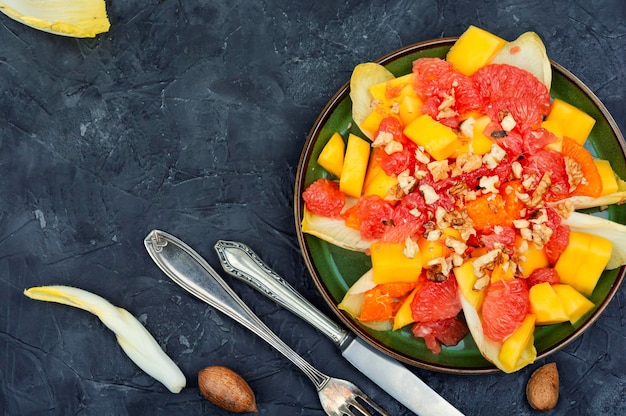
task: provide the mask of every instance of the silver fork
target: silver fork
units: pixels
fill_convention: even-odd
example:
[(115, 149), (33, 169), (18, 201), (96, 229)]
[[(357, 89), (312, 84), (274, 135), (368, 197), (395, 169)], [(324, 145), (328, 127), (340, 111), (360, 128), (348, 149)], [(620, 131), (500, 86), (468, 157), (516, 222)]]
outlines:
[(390, 416), (386, 411), (372, 400), (351, 382), (328, 376), (315, 368), (290, 348), (260, 320), (201, 256), (178, 238), (159, 230), (152, 230), (144, 240), (144, 244), (150, 256), (166, 275), (190, 293), (229, 316), (253, 332), (267, 342), (303, 371), (316, 387), (322, 407), (329, 416), (355, 416), (354, 410), (365, 416), (373, 416), (367, 406), (376, 414)]

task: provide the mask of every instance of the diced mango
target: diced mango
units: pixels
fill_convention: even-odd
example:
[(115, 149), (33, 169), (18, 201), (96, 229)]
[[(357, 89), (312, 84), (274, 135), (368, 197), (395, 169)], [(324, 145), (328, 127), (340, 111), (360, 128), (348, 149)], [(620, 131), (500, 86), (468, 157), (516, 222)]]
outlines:
[(477, 310), (479, 310), (483, 302), (485, 295), (485, 289), (478, 290), (474, 290), (474, 285), (477, 279), (477, 278), (474, 272), (473, 261), (469, 260), (464, 263), (460, 266), (454, 268), (453, 272), (458, 284), (459, 289), (464, 298), (468, 301), (469, 304)]
[(412, 314), (411, 304), (419, 287), (416, 287), (403, 301), (396, 314), (393, 321), (393, 330), (399, 329), (414, 322)]
[(529, 291), (529, 300), (532, 313), (535, 315), (535, 321), (537, 325), (552, 324), (569, 321), (569, 316), (564, 309), (559, 298), (549, 282), (543, 282), (532, 286)]
[(420, 250), (420, 254), (422, 259), (423, 264), (426, 264), (432, 260), (442, 257), (447, 257), (450, 251), (445, 245), (443, 240), (439, 240), (431, 241), (424, 238), (419, 238), (417, 241)]
[(590, 242), (590, 234), (578, 232), (570, 232), (569, 237), (568, 245), (565, 250), (561, 254), (554, 267), (560, 277), (561, 283), (570, 284), (576, 277), (582, 260), (586, 258)]
[(364, 195), (377, 195), (384, 199), (388, 194), (391, 189), (395, 187), (398, 183), (397, 177), (388, 175), (386, 173), (375, 161), (371, 159), (367, 170), (362, 193)]
[(594, 159), (595, 164), (602, 181), (602, 191), (601, 195), (605, 195), (613, 193), (618, 191), (618, 185), (616, 177), (614, 172), (608, 160)]
[(387, 105), (393, 100), (408, 94), (412, 94), (413, 74), (410, 73), (403, 76), (392, 78), (384, 82), (370, 86), (369, 91), (373, 98), (379, 102)]
[(339, 133), (334, 133), (324, 147), (321, 152), (317, 160), (318, 164), (338, 178), (341, 176), (341, 172), (343, 165), (345, 146), (343, 139)]
[(560, 99), (554, 99), (551, 109), (545, 121), (560, 120), (562, 127), (562, 135), (571, 138), (583, 146), (595, 124), (596, 120), (585, 112), (570, 104)]
[(556, 136), (556, 141), (553, 142), (546, 145), (546, 149), (554, 150), (560, 152), (562, 151), (562, 142), (563, 132), (562, 121), (554, 119), (552, 120), (546, 120), (541, 123), (541, 127), (547, 130), (552, 133)]
[(469, 150), (473, 153), (478, 155), (482, 155), (486, 154), (490, 152), (492, 146), (495, 142), (492, 138), (485, 136), (483, 132), (491, 120), (488, 116), (483, 116), (476, 120), (474, 126), (473, 132), (473, 136), (469, 144)]
[(350, 133), (348, 140), (343, 166), (340, 178), (340, 190), (345, 194), (356, 198), (360, 197), (370, 154), (370, 143)]
[(374, 282), (378, 284), (396, 282), (416, 282), (422, 270), (422, 260), (419, 252), (412, 258), (407, 257), (404, 253), (405, 243), (396, 243), (374, 242), (370, 247)]
[(539, 248), (531, 241), (525, 240), (518, 236), (516, 239), (516, 249), (521, 256), (518, 263), (522, 276), (527, 277), (536, 269), (550, 266), (548, 258), (543, 248)]
[(399, 109), (399, 113), (400, 119), (403, 125), (406, 126), (416, 119), (419, 116), (423, 114), (422, 110), (423, 102), (416, 96), (412, 96), (408, 95), (403, 97), (400, 103)]
[(531, 314), (528, 314), (522, 323), (503, 343), (499, 353), (498, 358), (505, 372), (512, 372), (519, 367), (518, 362), (527, 346), (534, 342), (535, 316)]
[(459, 38), (452, 47), (446, 56), (446, 60), (451, 63), (460, 72), (467, 76), (471, 75), (479, 69), (487, 64), (500, 50), (506, 44), (505, 40), (475, 26), (470, 26)]
[(514, 279), (514, 271), (513, 267), (509, 267), (509, 263), (503, 263), (501, 264), (497, 264), (491, 274), (490, 283), (494, 283), (500, 280)]
[(612, 250), (612, 243), (608, 240), (601, 237), (586, 233), (578, 232), (570, 232), (568, 245), (560, 256), (554, 267), (560, 277), (560, 283), (566, 284), (570, 285), (585, 296), (591, 295), (600, 277), (610, 258)]
[(574, 324), (588, 312), (594, 308), (594, 303), (592, 302), (574, 288), (569, 285), (563, 284), (554, 284), (553, 288), (572, 324)]
[(379, 111), (379, 109), (374, 109), (363, 121), (360, 126), (361, 130), (369, 137), (373, 137), (377, 130), (383, 118), (386, 116), (384, 111)]
[[(610, 240), (594, 235), (590, 235), (590, 243), (586, 258), (581, 264), (576, 276), (576, 284), (571, 285), (586, 296), (591, 296), (595, 287), (611, 256), (612, 250), (612, 244)], [(568, 283), (567, 280), (560, 279), (562, 283)]]
[(439, 161), (448, 158), (454, 151), (459, 142), (457, 135), (453, 129), (438, 122), (425, 113), (417, 118), (404, 128), (404, 134), (410, 139), (417, 144), (423, 146), (426, 151), (435, 159)]

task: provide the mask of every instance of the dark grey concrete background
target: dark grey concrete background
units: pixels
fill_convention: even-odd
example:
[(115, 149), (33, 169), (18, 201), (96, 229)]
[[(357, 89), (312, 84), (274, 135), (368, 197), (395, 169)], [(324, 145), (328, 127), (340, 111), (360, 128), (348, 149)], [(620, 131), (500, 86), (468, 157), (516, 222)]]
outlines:
[[(323, 2), (282, 0), (250, 1), (207, 1), (141, 0), (107, 2), (112, 26), (108, 34), (80, 40), (46, 34), (0, 16), (0, 415), (227, 415), (198, 395), (196, 372), (207, 365), (227, 365), (242, 374), (256, 393), (260, 415), (322, 415), (313, 385), (293, 365), (244, 328), (182, 291), (155, 267), (143, 248), (142, 239), (155, 227), (185, 239), (218, 268), (212, 246), (219, 238), (244, 241), (318, 307), (331, 314), (306, 273), (295, 235), (292, 200), (294, 177), (302, 145), (318, 113), (336, 90), (347, 80), (354, 66), (415, 42), (446, 36), (457, 36), (472, 23), (510, 40), (527, 30), (539, 32), (551, 57), (585, 82), (606, 105), (622, 130), (626, 131), (625, 68), (626, 14), (624, 0), (337, 1)], [(561, 399), (553, 415), (613, 415), (626, 414), (626, 297), (622, 289), (596, 324), (586, 334), (548, 360), (557, 362), (561, 377)], [(34, 301), (21, 294), (26, 287), (52, 284), (74, 285), (94, 292), (137, 315), (187, 376), (189, 387), (174, 395), (137, 368), (122, 352), (112, 335), (94, 315), (67, 306)], [(410, 413), (345, 362), (331, 343), (306, 324), (242, 284), (228, 281), (278, 335), (323, 371), (354, 381), (395, 416)], [(414, 369), (415, 373), (467, 415), (533, 415), (523, 393), (529, 375), (541, 362), (512, 375), (456, 376)]]

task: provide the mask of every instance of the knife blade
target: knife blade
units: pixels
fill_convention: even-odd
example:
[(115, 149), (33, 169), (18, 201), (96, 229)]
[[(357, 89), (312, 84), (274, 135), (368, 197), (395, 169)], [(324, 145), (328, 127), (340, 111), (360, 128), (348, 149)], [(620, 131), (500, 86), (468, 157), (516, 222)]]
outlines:
[(463, 416), (461, 412), (431, 388), (422, 380), (396, 360), (384, 354), (342, 328), (321, 312), (259, 258), (249, 246), (239, 242), (220, 240), (213, 246), (217, 252), (221, 265), (228, 274), (250, 285), (283, 307), (297, 315), (316, 328), (336, 344), (344, 357), (355, 367), (410, 410), (421, 416)]

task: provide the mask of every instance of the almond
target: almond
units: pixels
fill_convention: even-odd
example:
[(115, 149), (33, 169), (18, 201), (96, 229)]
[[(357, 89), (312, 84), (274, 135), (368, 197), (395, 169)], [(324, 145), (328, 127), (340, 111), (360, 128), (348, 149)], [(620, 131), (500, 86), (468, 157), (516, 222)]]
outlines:
[(529, 403), (533, 409), (541, 411), (547, 411), (555, 407), (558, 401), (559, 393), (559, 376), (556, 363), (550, 363), (542, 366), (533, 372), (526, 386), (526, 395)]
[(258, 412), (254, 394), (252, 390), (245, 380), (238, 374), (229, 368), (222, 366), (210, 366), (201, 370), (198, 374), (198, 384), (201, 394), (210, 402), (228, 411), (241, 413), (246, 412)]

